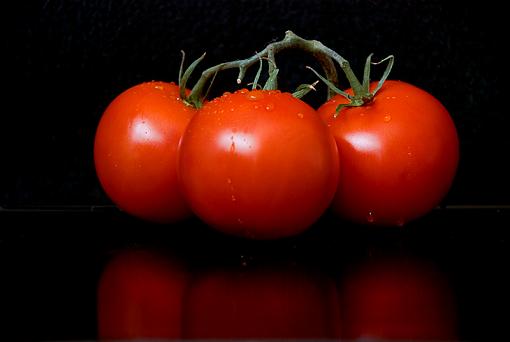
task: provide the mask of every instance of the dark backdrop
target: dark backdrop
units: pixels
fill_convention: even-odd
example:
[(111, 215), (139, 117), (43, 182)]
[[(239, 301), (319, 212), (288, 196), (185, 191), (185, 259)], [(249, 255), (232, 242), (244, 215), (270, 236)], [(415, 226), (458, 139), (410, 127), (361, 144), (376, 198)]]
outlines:
[[(128, 87), (146, 80), (176, 81), (181, 49), (186, 51), (190, 61), (206, 51), (208, 55), (201, 68), (211, 66), (223, 61), (250, 56), (271, 41), (281, 39), (288, 28), (308, 39), (318, 39), (346, 57), (360, 74), (365, 56), (373, 52), (378, 59), (394, 53), (396, 62), (391, 78), (404, 80), (430, 91), (448, 108), (458, 128), (461, 144), (461, 160), (457, 177), (446, 204), (510, 204), (510, 168), (506, 162), (510, 143), (507, 131), (510, 126), (504, 91), (503, 74), (505, 58), (500, 45), (506, 40), (500, 27), (504, 10), (491, 5), (444, 3), (440, 1), (355, 1), (351, 0), (321, 1), (201, 1), (55, 0), (10, 2), (3, 12), (7, 35), (2, 54), (7, 58), (2, 75), (7, 89), (2, 91), (2, 172), (8, 172), (2, 179), (0, 204), (5, 207), (46, 204), (108, 204), (94, 173), (92, 154), (95, 129), (102, 112), (113, 98)], [(315, 77), (303, 67), (314, 62), (300, 52), (289, 52), (280, 57), (280, 85), (288, 91), (301, 83), (313, 81)], [(226, 72), (215, 86), (221, 91), (235, 89), (235, 73)], [(315, 106), (322, 99), (317, 93), (306, 98)]]

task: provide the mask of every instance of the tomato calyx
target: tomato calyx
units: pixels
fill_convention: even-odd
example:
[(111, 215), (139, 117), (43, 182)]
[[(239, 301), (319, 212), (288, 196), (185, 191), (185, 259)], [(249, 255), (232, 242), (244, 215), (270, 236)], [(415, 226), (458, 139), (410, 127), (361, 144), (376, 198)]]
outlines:
[[(198, 65), (205, 57), (206, 53), (204, 52), (200, 57), (195, 60), (184, 70), (185, 52), (181, 50), (182, 57), (180, 66), (178, 80), (179, 78), (179, 93), (182, 100), (186, 105), (195, 107), (196, 108), (200, 108), (202, 99), (200, 101), (200, 106), (195, 101), (189, 97), (191, 96), (186, 94), (186, 88), (187, 82), (189, 78)], [(213, 78), (207, 91), (203, 98), (205, 98), (214, 80)]]
[[(306, 67), (309, 69), (335, 93), (344, 97), (350, 101), (347, 103), (339, 104), (336, 108), (334, 116), (336, 118), (339, 114), (342, 108), (349, 107), (359, 107), (372, 102), (376, 94), (382, 87), (390, 73), (394, 63), (394, 56), (390, 55), (378, 62), (372, 62), (372, 58), (373, 54), (370, 54), (367, 58), (365, 64), (362, 83), (361, 85), (348, 65), (347, 67), (350, 71), (345, 73), (352, 88), (354, 95), (353, 95), (341, 90), (335, 85), (312, 68), (308, 66)], [(370, 82), (371, 66), (381, 64), (388, 61), (386, 68), (382, 76), (374, 90), (370, 92)]]

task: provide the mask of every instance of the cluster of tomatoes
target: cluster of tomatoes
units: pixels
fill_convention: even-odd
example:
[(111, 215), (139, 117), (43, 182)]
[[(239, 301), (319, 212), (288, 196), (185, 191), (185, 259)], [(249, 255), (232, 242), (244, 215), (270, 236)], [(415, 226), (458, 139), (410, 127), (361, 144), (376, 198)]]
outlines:
[(458, 161), (458, 139), (453, 120), (440, 102), (427, 92), (402, 81), (386, 81), (375, 97), (367, 104), (357, 107), (345, 107), (338, 113), (338, 106), (349, 101), (342, 96), (334, 96), (316, 110), (291, 94), (277, 90), (240, 89), (205, 102), (201, 108), (195, 108), (182, 99), (178, 84), (162, 82), (149, 82), (137, 85), (120, 94), (108, 107), (101, 119), (96, 133), (94, 155), (97, 174), (104, 190), (116, 205), (127, 213), (151, 221), (169, 223), (184, 219), (193, 213), (209, 225), (225, 233), (257, 239), (271, 239), (295, 235), (309, 228), (329, 207), (342, 218), (358, 223), (385, 225), (402, 225), (427, 213), (439, 203), (448, 190), (454, 177)]

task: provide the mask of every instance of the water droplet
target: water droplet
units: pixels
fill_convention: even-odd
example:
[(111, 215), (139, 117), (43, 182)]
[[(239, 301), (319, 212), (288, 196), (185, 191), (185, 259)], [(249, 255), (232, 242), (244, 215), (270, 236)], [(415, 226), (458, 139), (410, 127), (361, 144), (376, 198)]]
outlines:
[(272, 103), (268, 103), (265, 108), (267, 111), (270, 111), (274, 109), (274, 104)]
[(246, 88), (244, 88), (237, 91), (237, 92), (241, 94), (245, 94), (249, 92), (248, 91)]
[(391, 99), (396, 99), (397, 97), (396, 96), (392, 96)]
[(258, 109), (261, 107), (258, 105), (254, 105), (254, 109)]
[(237, 197), (236, 199), (235, 195), (231, 195), (231, 199), (233, 203), (234, 202), (237, 201)]
[(238, 217), (237, 222), (242, 225), (243, 223), (244, 225), (244, 221), (240, 218), (239, 219)]
[(228, 109), (231, 111), (229, 112), (232, 112), (236, 109), (233, 108)]
[(413, 157), (413, 153), (411, 152), (407, 152), (408, 157)]
[(241, 261), (239, 262), (241, 262), (241, 266), (244, 267), (246, 267), (248, 264), (248, 262), (245, 256), (243, 255), (240, 256)]
[(228, 184), (232, 184), (232, 179), (231, 178), (227, 178), (227, 182)]
[(222, 96), (226, 96), (231, 95), (231, 93), (227, 91), (225, 92), (224, 92)]
[(366, 217), (367, 222), (372, 223), (375, 221), (375, 216), (373, 212), (374, 211), (369, 211)]
[(300, 112), (298, 113), (297, 114), (298, 118), (303, 119), (304, 115), (304, 114)]
[(163, 90), (163, 86), (161, 85), (155, 85), (154, 88), (159, 90)]
[(247, 95), (247, 98), (252, 101), (255, 101), (259, 99), (259, 98), (256, 94), (252, 93), (251, 93)]
[(384, 122), (386, 123), (390, 122), (392, 118), (390, 114), (386, 114), (383, 119)]

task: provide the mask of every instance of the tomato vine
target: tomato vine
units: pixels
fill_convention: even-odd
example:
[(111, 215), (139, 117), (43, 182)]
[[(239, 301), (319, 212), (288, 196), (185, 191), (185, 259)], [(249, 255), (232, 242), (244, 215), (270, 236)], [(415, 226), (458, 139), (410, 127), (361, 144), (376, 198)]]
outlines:
[[(277, 71), (275, 55), (283, 50), (292, 49), (300, 49), (314, 56), (320, 63), (325, 76), (321, 75), (312, 69), (319, 78), (328, 85), (328, 99), (336, 93), (346, 97), (351, 102), (343, 106), (360, 106), (371, 101), (376, 92), (380, 89), (388, 76), (393, 65), (394, 56), (390, 55), (378, 63), (371, 63), (371, 54), (367, 59), (362, 82), (356, 77), (347, 60), (338, 53), (317, 40), (307, 40), (288, 30), (282, 40), (270, 43), (261, 51), (248, 58), (226, 62), (210, 67), (202, 72), (201, 76), (187, 97), (183, 97), (187, 103), (197, 108), (201, 107), (205, 97), (205, 89), (208, 83), (212, 82), (217, 73), (223, 70), (238, 68), (237, 84), (240, 84), (245, 76), (247, 69), (264, 58), (269, 60), (269, 73), (271, 78)], [(378, 88), (370, 93), (369, 87), (370, 79), (370, 65), (389, 61), (383, 76), (379, 82)], [(337, 88), (338, 76), (334, 62), (337, 63), (347, 78), (355, 94), (351, 96)], [(185, 88), (187, 79), (198, 63), (204, 58), (205, 54), (193, 62), (184, 74), (184, 82), (181, 82), (181, 89)], [(276, 80), (271, 88), (276, 90)]]

